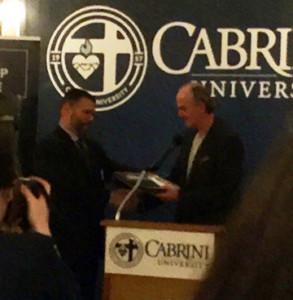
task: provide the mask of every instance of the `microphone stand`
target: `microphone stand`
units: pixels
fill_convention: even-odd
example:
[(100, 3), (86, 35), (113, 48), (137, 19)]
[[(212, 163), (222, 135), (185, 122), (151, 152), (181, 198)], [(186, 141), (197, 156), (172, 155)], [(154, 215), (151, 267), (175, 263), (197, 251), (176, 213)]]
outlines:
[(155, 162), (149, 167), (146, 170), (150, 172), (156, 172), (161, 166), (169, 156), (172, 152), (173, 153), (177, 146), (181, 145), (183, 140), (183, 139), (182, 135), (178, 134), (173, 137), (173, 139), (172, 143), (163, 154), (161, 158), (157, 161)]
[(176, 147), (182, 143), (182, 139), (183, 139), (181, 135), (177, 135), (173, 137), (173, 142), (171, 146), (166, 150), (161, 158), (156, 162), (155, 162), (149, 167), (144, 170), (141, 171), (137, 179), (135, 184), (129, 192), (122, 201), (117, 210), (115, 215), (115, 219), (116, 221), (120, 220), (121, 212), (127, 202), (136, 191), (138, 189), (146, 175), (150, 173), (155, 172), (159, 169), (161, 165), (170, 154), (174, 151)]
[(136, 191), (139, 187), (146, 174), (146, 171), (144, 170), (142, 170), (138, 177), (136, 182), (132, 189), (129, 192), (123, 200), (119, 206), (115, 215), (115, 220), (118, 221), (120, 220), (121, 212), (124, 207), (124, 206), (131, 197)]

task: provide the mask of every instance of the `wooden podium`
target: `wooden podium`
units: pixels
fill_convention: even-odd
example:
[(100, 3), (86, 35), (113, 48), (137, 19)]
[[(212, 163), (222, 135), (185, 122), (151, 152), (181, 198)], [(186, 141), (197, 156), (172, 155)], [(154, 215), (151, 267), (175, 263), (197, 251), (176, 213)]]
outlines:
[(215, 226), (207, 226), (167, 223), (154, 223), (148, 222), (103, 220), (102, 225), (106, 227), (105, 266), (103, 300), (192, 300), (199, 282), (204, 274), (213, 257), (215, 244), (218, 239), (221, 227)]

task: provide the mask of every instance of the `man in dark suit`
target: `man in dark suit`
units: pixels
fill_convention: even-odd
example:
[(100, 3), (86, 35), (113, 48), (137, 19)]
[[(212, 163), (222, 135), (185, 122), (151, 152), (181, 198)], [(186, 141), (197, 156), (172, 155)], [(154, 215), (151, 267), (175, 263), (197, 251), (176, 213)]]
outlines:
[(35, 174), (47, 179), (52, 184), (52, 201), (50, 205), (50, 225), (52, 233), (57, 242), (58, 247), (62, 257), (75, 273), (80, 284), (85, 299), (94, 299), (95, 283), (97, 276), (98, 258), (103, 256), (103, 233), (99, 223), (103, 217), (106, 200), (104, 185), (104, 175), (110, 172), (111, 165), (102, 148), (86, 136), (86, 132), (95, 115), (95, 98), (85, 91), (76, 89), (71, 89), (62, 100), (61, 114), (59, 124), (54, 131), (40, 142), (36, 150), (35, 163)]
[(170, 180), (163, 188), (163, 191), (156, 195), (160, 199), (166, 201), (178, 201), (176, 213), (176, 221), (182, 223), (215, 224), (223, 224), (231, 210), (235, 205), (236, 195), (239, 191), (239, 187), (242, 175), (242, 164), (244, 157), (244, 152), (242, 142), (238, 137), (222, 120), (215, 117), (213, 113), (215, 104), (209, 93), (205, 87), (198, 83), (190, 82), (180, 88), (177, 97), (178, 114), (184, 121), (189, 130), (186, 136), (178, 159), (171, 173)]

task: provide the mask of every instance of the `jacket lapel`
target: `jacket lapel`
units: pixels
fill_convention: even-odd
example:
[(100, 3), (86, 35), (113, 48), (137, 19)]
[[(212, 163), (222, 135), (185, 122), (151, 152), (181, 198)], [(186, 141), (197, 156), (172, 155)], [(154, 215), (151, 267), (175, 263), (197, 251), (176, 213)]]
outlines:
[(68, 154), (68, 158), (69, 156), (72, 160), (72, 163), (76, 163), (82, 169), (91, 175), (91, 171), (89, 163), (87, 163), (85, 159), (82, 155), (82, 154), (74, 142), (68, 134), (59, 126), (55, 129), (55, 131), (58, 137), (66, 146), (66, 150)]
[[(195, 172), (193, 171), (200, 166), (200, 164), (209, 159), (208, 154), (208, 149), (210, 149), (211, 145), (212, 142), (213, 144), (213, 135), (215, 124), (215, 120), (212, 126), (205, 137), (198, 149), (193, 161), (189, 176), (187, 179), (187, 184)], [(192, 141), (189, 150), (189, 152), (190, 152), (192, 144)], [(188, 155), (189, 158), (189, 153)]]

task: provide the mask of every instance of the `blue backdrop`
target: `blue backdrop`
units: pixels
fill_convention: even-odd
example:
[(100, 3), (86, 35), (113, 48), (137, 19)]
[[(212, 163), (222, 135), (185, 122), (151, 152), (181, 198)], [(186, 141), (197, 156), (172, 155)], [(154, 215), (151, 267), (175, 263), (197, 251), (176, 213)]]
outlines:
[[(175, 99), (178, 88), (185, 82), (190, 79), (204, 81), (218, 99), (217, 113), (238, 132), (245, 146), (246, 154), (245, 167), (247, 174), (251, 174), (276, 137), (280, 134), (288, 131), (287, 118), (292, 108), (292, 47), (293, 35), (291, 31), (293, 8), (291, 1), (280, 1), (264, 0), (260, 2), (252, 1), (167, 0), (159, 1), (149, 0), (91, 1), (27, 0), (28, 13), (25, 34), (41, 36), (41, 58), (39, 94), (38, 136), (43, 136), (54, 128), (58, 120), (58, 103), (62, 89), (62, 79), (71, 77), (71, 84), (95, 90), (98, 100), (117, 98), (119, 88), (106, 91), (106, 58), (110, 52), (122, 49), (116, 42), (110, 47), (106, 49), (93, 39), (104, 40), (108, 35), (107, 24), (116, 30), (116, 41), (125, 41), (127, 50), (111, 62), (117, 85), (121, 83), (123, 89), (127, 72), (138, 72), (137, 82), (132, 74), (136, 90), (126, 102), (112, 109), (100, 111), (90, 130), (92, 135), (102, 144), (111, 158), (123, 163), (142, 168), (147, 166), (160, 157), (171, 142), (174, 135), (184, 130), (184, 125), (177, 115)], [(90, 71), (79, 72), (73, 65), (75, 56), (95, 70), (89, 75)], [(167, 173), (173, 161), (174, 156), (167, 161), (162, 172)], [(87, 7), (94, 5), (92, 13), (86, 19)], [(54, 53), (53, 44), (59, 42), (58, 52)], [(96, 78), (97, 88), (95, 89), (91, 78)], [(84, 16), (84, 24), (77, 21)], [(86, 40), (93, 47), (88, 50)], [(144, 37), (140, 40), (138, 31)], [(144, 67), (146, 75), (141, 74)], [(145, 41), (146, 51), (142, 48)], [(53, 58), (56, 53), (61, 56)], [(81, 51), (82, 47), (89, 52)]]

